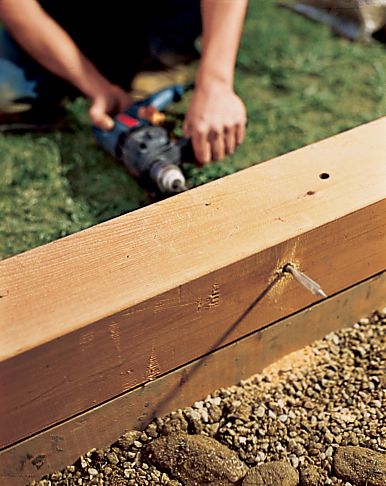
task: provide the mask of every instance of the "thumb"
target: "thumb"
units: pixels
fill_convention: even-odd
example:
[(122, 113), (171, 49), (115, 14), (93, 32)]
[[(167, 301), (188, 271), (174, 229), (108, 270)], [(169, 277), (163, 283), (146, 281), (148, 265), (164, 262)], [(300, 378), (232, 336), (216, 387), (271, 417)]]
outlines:
[(114, 126), (114, 122), (112, 118), (106, 113), (107, 109), (106, 103), (103, 98), (98, 98), (93, 101), (89, 110), (89, 116), (93, 124), (98, 128), (105, 130), (111, 130)]

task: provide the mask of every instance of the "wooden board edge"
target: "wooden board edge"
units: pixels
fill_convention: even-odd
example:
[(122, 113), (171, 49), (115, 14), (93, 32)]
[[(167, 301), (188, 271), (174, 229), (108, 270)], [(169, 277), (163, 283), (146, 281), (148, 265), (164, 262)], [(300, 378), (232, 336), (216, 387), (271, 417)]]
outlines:
[(309, 306), (318, 299), (287, 275), (275, 283), (278, 269), (290, 261), (296, 264), (319, 283), (330, 296), (386, 269), (386, 198), (377, 203), (322, 226), (244, 260), (175, 289), (141, 305), (96, 323), (6, 362), (0, 364), (0, 386), (4, 398), (0, 403), (0, 425), (1, 447), (5, 447), (105, 402), (146, 382), (214, 351), (263, 327)]
[(217, 388), (229, 386), (258, 372), (287, 354), (308, 345), (332, 331), (348, 326), (360, 318), (386, 305), (386, 271), (385, 271), (302, 311), (268, 326), (208, 355), (137, 388), (84, 413), (11, 446), (0, 452), (0, 478), (3, 484), (11, 486), (20, 486), (73, 462), (79, 456), (94, 447), (103, 447), (111, 443), (128, 430), (144, 428), (153, 417), (163, 415), (173, 410), (189, 405), (195, 401), (203, 398)]
[(0, 320), (0, 353), (4, 360), (53, 340), (172, 289), (239, 261), (243, 258), (289, 240), (386, 198), (386, 116), (378, 120), (310, 145), (150, 206), (0, 262), (0, 315), (8, 318)]

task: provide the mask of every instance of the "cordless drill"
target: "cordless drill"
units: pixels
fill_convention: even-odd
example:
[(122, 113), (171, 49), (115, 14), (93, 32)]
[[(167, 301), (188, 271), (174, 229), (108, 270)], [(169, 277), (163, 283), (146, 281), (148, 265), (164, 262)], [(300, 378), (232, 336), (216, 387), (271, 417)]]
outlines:
[(150, 178), (162, 193), (178, 193), (186, 190), (186, 181), (180, 167), (181, 159), (181, 152), (183, 143), (171, 141), (165, 129), (152, 123), (157, 116), (170, 103), (179, 101), (187, 90), (191, 89), (191, 85), (174, 85), (161, 90), (147, 98), (132, 105), (124, 112), (117, 115), (114, 119), (114, 126), (112, 130), (106, 131), (94, 127), (93, 132), (99, 144), (126, 167), (132, 176), (139, 179)]

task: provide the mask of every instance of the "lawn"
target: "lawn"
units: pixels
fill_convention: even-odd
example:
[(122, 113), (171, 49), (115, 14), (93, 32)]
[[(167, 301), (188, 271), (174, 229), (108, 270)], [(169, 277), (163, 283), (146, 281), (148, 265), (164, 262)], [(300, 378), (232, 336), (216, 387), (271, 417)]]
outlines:
[[(184, 168), (191, 186), (198, 185), (369, 121), (386, 113), (386, 66), (385, 47), (379, 44), (353, 44), (334, 36), (326, 26), (317, 25), (284, 9), (278, 8), (273, 0), (251, 0), (238, 61), (236, 81), (237, 90), (247, 105), (249, 120), (247, 140), (235, 155), (222, 162), (200, 169), (188, 163)], [(72, 131), (45, 135), (0, 135), (0, 258), (4, 258), (70, 234), (135, 209), (149, 203), (148, 197), (121, 167), (98, 148), (93, 139), (86, 113), (86, 101), (79, 99), (67, 105)], [(188, 102), (187, 98), (182, 104), (171, 107), (171, 115), (183, 113)]]

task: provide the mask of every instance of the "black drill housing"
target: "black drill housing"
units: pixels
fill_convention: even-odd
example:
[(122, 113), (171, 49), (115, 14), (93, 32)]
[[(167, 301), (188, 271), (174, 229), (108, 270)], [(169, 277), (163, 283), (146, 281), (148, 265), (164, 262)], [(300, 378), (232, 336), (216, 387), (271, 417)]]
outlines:
[(138, 128), (134, 128), (125, 133), (122, 133), (117, 148), (117, 157), (127, 168), (132, 175), (139, 178), (150, 172), (151, 166), (156, 162), (162, 160), (166, 161), (170, 164), (179, 165), (181, 158), (181, 150), (178, 145), (170, 141), (166, 130), (159, 126), (143, 125)]

